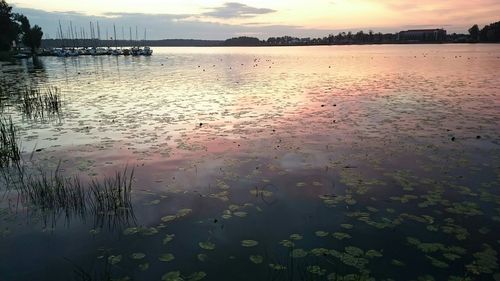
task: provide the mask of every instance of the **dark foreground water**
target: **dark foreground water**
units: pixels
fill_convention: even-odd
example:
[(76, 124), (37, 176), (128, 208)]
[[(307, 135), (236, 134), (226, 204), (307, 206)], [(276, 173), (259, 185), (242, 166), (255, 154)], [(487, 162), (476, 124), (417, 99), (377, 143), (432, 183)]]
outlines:
[[(325, 280), (500, 280), (499, 258), (500, 241), (500, 45), (436, 45), (275, 48), (156, 48), (153, 57), (111, 57), (43, 58), (0, 67), (0, 108), (2, 117), (11, 117), (20, 131), (24, 162), (30, 169), (81, 177), (81, 181), (101, 180), (125, 169), (134, 169), (132, 205), (125, 213), (51, 210), (41, 210), (1, 180), (0, 223), (0, 280), (9, 280)], [(55, 111), (26, 112), (20, 92), (24, 87), (58, 87), (62, 96), (62, 107)]]

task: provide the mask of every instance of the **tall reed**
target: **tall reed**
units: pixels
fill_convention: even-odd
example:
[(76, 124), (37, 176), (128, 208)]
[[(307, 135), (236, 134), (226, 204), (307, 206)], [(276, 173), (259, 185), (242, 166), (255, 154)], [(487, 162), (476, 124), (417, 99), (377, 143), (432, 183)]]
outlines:
[(14, 125), (11, 118), (7, 119), (2, 117), (0, 120), (0, 169), (3, 168), (8, 167), (14, 164), (18, 164), (21, 160), (21, 156), (20, 141), (17, 133), (17, 129)]
[(20, 108), (24, 115), (30, 119), (50, 117), (55, 115), (59, 115), (61, 110), (62, 103), (61, 94), (60, 90), (56, 87), (39, 88), (33, 87), (27, 87), (21, 91), (21, 97)]
[(112, 177), (105, 178), (101, 180), (92, 180), (86, 187), (78, 176), (72, 177), (65, 177), (60, 174), (59, 167), (54, 172), (48, 173), (41, 170), (37, 173), (22, 176), (27, 180), (19, 181), (19, 186), (15, 189), (19, 192), (22, 204), (30, 211), (28, 212), (41, 214), (44, 222), (47, 223), (50, 219), (53, 225), (62, 214), (68, 223), (74, 217), (85, 219), (88, 214), (93, 216), (95, 225), (102, 226), (108, 221), (110, 227), (120, 224), (125, 223), (134, 218), (131, 200), (131, 196), (134, 171), (128, 172), (127, 167), (123, 172), (119, 171)]

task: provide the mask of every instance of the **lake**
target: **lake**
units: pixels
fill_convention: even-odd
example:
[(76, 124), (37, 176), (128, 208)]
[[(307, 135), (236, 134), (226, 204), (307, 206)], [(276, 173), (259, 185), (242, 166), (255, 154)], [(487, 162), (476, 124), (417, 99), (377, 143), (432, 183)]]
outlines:
[(84, 56), (73, 58), (44, 57), (2, 65), (0, 75), (0, 110), (4, 124), (15, 126), (21, 159), (0, 168), (0, 280), (361, 280), (500, 280), (499, 258), (500, 242), (500, 44), (391, 45), (229, 48), (154, 48), (153, 57)]

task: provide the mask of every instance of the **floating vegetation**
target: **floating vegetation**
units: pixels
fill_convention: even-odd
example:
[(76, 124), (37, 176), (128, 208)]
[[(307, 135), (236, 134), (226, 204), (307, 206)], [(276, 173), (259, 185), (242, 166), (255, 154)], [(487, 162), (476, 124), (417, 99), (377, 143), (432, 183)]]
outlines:
[(251, 262), (252, 262), (256, 264), (260, 264), (262, 263), (264, 259), (263, 258), (261, 255), (251, 255), (249, 258)]
[(150, 263), (143, 263), (138, 266), (141, 271), (145, 271), (148, 270), (150, 265), (148, 264)]
[(214, 250), (215, 248), (215, 244), (208, 241), (204, 242), (199, 242), (198, 244), (200, 248), (207, 250)]
[(181, 273), (178, 271), (171, 271), (173, 272), (169, 272), (163, 275), (161, 278), (162, 281), (183, 281), (185, 280), (181, 277)]
[(288, 240), (284, 240), (280, 241), (280, 244), (285, 247), (292, 248), (290, 247), (294, 247), (295, 244), (292, 241)]
[(291, 256), (294, 258), (301, 258), (306, 257), (308, 253), (304, 249), (300, 249), (301, 248), (297, 249), (293, 249), (291, 253)]
[(169, 222), (173, 221), (177, 219), (179, 219), (188, 215), (192, 212), (192, 209), (189, 209), (185, 208), (187, 209), (182, 209), (178, 210), (178, 212), (174, 215), (168, 215), (161, 218), (161, 221), (164, 222)]
[(312, 266), (308, 266), (307, 269), (308, 272), (315, 275), (322, 276), (326, 274), (326, 269), (323, 269), (319, 266), (316, 265)]
[(325, 231), (316, 231), (315, 234), (316, 236), (321, 237), (325, 237), (329, 235), (329, 233)]
[(199, 272), (195, 272), (187, 276), (182, 276), (180, 271), (173, 271), (165, 274), (161, 277), (161, 281), (198, 281), (204, 279), (207, 275), (206, 273), (201, 271)]
[(496, 272), (499, 268), (498, 263), (497, 252), (491, 246), (487, 244), (483, 244), (483, 251), (477, 252), (473, 254), (475, 259), (473, 263), (467, 265), (467, 270), (476, 275), (485, 274), (491, 274)]
[(108, 257), (108, 262), (112, 265), (114, 265), (120, 263), (122, 259), (122, 255), (112, 255)]
[(174, 255), (170, 253), (165, 253), (167, 254), (162, 254), (158, 259), (163, 262), (169, 262), (175, 259)]
[(202, 253), (197, 255), (197, 259), (202, 262), (204, 262), (208, 259), (208, 255)]
[(175, 235), (176, 234), (166, 234), (163, 240), (163, 244), (165, 245), (167, 244), (174, 239)]
[(333, 237), (339, 240), (350, 239), (351, 237), (352, 236), (346, 233), (340, 232), (336, 232), (332, 234)]
[(132, 253), (130, 257), (135, 260), (139, 260), (145, 258), (146, 255), (143, 253)]
[(258, 242), (254, 240), (244, 240), (240, 242), (243, 247), (253, 247), (258, 245)]

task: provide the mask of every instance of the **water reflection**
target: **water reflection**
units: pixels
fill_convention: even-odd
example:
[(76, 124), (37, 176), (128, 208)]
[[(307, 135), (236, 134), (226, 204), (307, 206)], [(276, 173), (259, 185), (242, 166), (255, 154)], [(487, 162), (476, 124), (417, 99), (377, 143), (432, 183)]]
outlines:
[[(498, 271), (497, 255), (500, 193), (497, 189), (499, 157), (498, 114), (500, 87), (496, 74), (500, 63), (498, 46), (489, 45), (414, 45), (410, 46), (353, 46), (290, 48), (159, 48), (151, 58), (84, 57), (76, 58), (43, 58), (45, 76), (37, 85), (58, 87), (64, 95), (64, 123), (34, 124), (23, 118), (22, 110), (8, 109), (22, 133), (25, 152), (35, 147), (42, 149), (33, 154), (32, 161), (50, 172), (60, 164), (64, 174), (106, 178), (126, 163), (135, 167), (134, 190), (131, 194), (134, 216), (133, 223), (117, 231), (107, 231), (107, 227), (74, 223), (64, 229), (58, 223), (49, 232), (58, 238), (56, 243), (35, 224), (18, 225), (8, 212), (3, 213), (9, 232), (0, 245), (12, 257), (8, 263), (0, 263), (0, 269), (9, 278), (22, 271), (20, 279), (68, 279), (73, 267), (61, 268), (60, 272), (47, 272), (47, 266), (65, 256), (89, 272), (94, 261), (108, 263), (114, 277), (153, 280), (172, 278), (218, 280), (414, 280), (492, 279)], [(6, 85), (19, 85), (38, 77), (14, 67), (4, 79)], [(35, 243), (37, 248), (14, 244), (24, 238)], [(30, 272), (18, 268), (29, 256)]]

